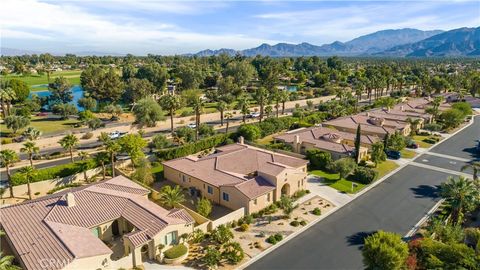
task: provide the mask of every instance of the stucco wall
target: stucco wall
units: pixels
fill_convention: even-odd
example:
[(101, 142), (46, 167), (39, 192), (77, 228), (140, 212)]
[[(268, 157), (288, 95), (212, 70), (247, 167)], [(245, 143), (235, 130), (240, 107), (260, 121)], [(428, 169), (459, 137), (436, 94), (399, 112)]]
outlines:
[(239, 220), (240, 218), (244, 217), (245, 213), (245, 209), (243, 207), (241, 208), (236, 210), (222, 217), (211, 222), (211, 226), (210, 229), (214, 229), (221, 225), (231, 222), (235, 220)]
[[(110, 254), (106, 255), (105, 255), (90, 257), (78, 259), (75, 259), (63, 269), (67, 270), (88, 269), (103, 269), (108, 268), (108, 266), (111, 262), (110, 258)], [(130, 266), (125, 266), (128, 267)], [(47, 269), (49, 268), (44, 268)]]

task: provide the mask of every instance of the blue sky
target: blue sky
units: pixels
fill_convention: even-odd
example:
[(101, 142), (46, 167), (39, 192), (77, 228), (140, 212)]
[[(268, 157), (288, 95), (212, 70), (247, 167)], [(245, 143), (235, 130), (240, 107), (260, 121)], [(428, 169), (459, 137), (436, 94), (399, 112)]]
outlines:
[(57, 1), (25, 0), (3, 0), (0, 10), (1, 40), (2, 47), (58, 53), (92, 51), (144, 55), (148, 53), (159, 54), (178, 54), (198, 51), (209, 48), (214, 49), (224, 48), (242, 49), (255, 47), (263, 43), (273, 44), (279, 42), (297, 43), (306, 42), (319, 45), (336, 41), (347, 41), (359, 36), (386, 29), (413, 28), (424, 30), (442, 29), (447, 30), (462, 27), (480, 27), (480, 1), (340, 1), (276, 1), (272, 0), (254, 1), (176, 1), (142, 0), (138, 1), (112, 0), (97, 1), (93, 0)]

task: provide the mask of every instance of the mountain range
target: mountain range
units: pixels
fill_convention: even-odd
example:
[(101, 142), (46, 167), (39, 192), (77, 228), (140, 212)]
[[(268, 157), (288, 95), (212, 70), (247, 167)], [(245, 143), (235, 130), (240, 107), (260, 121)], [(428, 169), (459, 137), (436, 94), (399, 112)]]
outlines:
[(384, 30), (359, 37), (345, 43), (338, 41), (332, 43), (319, 46), (304, 42), (299, 44), (279, 43), (275, 45), (263, 44), (257, 47), (238, 51), (231, 49), (205, 50), (189, 55), (202, 56), (209, 56), (223, 54), (233, 55), (240, 54), (246, 56), (254, 56), (259, 55), (277, 57), (318, 56), (340, 55), (341, 56), (381, 56), (404, 57), (455, 56), (476, 56), (480, 55), (480, 27), (476, 28), (463, 28), (446, 31), (439, 30), (425, 31), (408, 28), (392, 30)]

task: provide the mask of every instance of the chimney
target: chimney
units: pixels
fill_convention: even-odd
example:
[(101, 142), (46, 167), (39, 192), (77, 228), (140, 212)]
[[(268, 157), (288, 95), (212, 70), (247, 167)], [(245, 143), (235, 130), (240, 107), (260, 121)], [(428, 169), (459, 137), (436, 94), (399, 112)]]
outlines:
[(404, 106), (402, 104), (400, 108), (402, 112), (403, 110), (404, 112)]
[(238, 143), (242, 145), (244, 145), (244, 137), (242, 136), (241, 135), (238, 139)]
[(370, 117), (370, 113), (368, 112), (366, 112), (366, 116), (369, 117)]
[(295, 144), (299, 144), (300, 142), (300, 140), (299, 135), (295, 135), (294, 138), (294, 142)]
[(74, 194), (70, 192), (68, 194), (67, 192), (66, 199), (67, 205), (68, 207), (72, 207), (76, 205), (75, 200)]

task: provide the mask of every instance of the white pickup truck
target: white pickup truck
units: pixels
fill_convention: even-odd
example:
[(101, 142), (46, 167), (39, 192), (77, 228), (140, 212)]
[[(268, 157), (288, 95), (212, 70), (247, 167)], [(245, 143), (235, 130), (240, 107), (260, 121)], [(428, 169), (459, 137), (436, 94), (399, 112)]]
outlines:
[(108, 135), (110, 139), (117, 139), (124, 136), (127, 132), (113, 131), (114, 132), (110, 132)]

